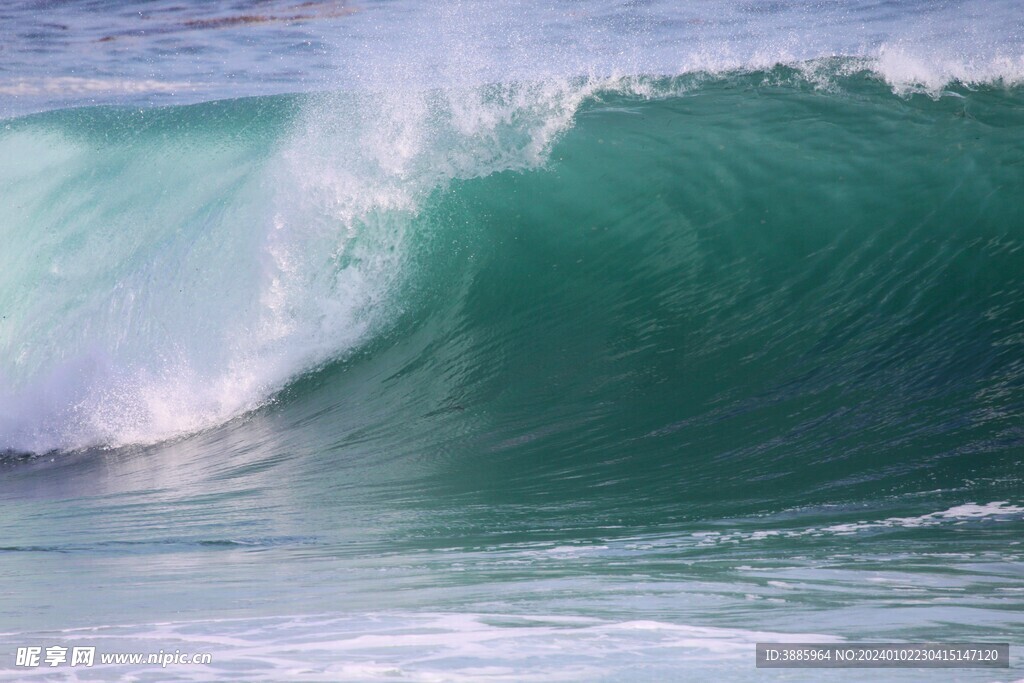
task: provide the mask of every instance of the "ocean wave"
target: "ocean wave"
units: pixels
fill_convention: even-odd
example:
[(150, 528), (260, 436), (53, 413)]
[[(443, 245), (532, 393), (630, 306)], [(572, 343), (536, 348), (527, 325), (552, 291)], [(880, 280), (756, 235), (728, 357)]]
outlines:
[[(10, 198), (3, 233), (8, 245), (0, 286), (6, 322), (0, 330), (0, 448), (30, 452), (157, 442), (211, 428), (262, 406), (298, 378), (370, 344), (471, 304), (474, 294), (457, 288), (488, 273), (475, 258), (503, 249), (520, 263), (505, 276), (511, 290), (535, 297), (494, 303), (538, 339), (553, 334), (549, 322), (568, 303), (602, 324), (611, 359), (648, 352), (678, 359), (663, 381), (684, 382), (691, 363), (744, 340), (808, 335), (802, 345), (863, 381), (892, 384), (865, 368), (891, 366), (913, 348), (929, 365), (911, 381), (948, 386), (955, 361), (975, 394), (990, 397), (966, 413), (976, 423), (1010, 419), (994, 391), (1016, 377), (1005, 343), (1014, 346), (1013, 302), (1000, 295), (1016, 283), (1018, 209), (1006, 203), (1007, 190), (1020, 180), (1008, 127), (1018, 124), (1021, 91), (1005, 88), (1006, 70), (988, 86), (917, 78), (930, 93), (938, 82), (958, 96), (919, 100), (894, 95), (897, 67), (883, 81), (862, 61), (840, 59), (760, 70), (664, 77), (586, 78), (433, 90), (393, 90), (247, 99), (173, 108), (65, 110), (9, 121), (0, 133), (1, 181)], [(973, 272), (982, 257), (991, 268), (984, 311), (966, 299), (940, 316), (935, 306), (950, 295), (931, 274)], [(526, 256), (505, 240), (524, 224), (555, 241)], [(653, 437), (725, 418), (714, 410), (649, 426)], [(886, 348), (884, 320), (892, 331), (923, 324), (932, 334)], [(614, 302), (630, 291), (615, 319), (585, 312), (598, 301)], [(510, 444), (549, 439), (562, 428), (546, 426), (530, 435), (512, 434)], [(773, 262), (779, 291), (755, 295)], [(523, 341), (517, 329), (488, 352), (502, 354)], [(767, 357), (769, 347), (750, 346), (735, 362)], [(952, 329), (943, 322), (960, 318), (989, 322)], [(832, 304), (814, 314), (810, 291)], [(444, 314), (434, 298), (452, 285)], [(860, 255), (857, 268), (840, 256), (844, 248)], [(644, 244), (674, 245), (659, 258)], [(548, 281), (546, 261), (567, 279)], [(801, 391), (821, 392), (823, 374)], [(699, 277), (719, 278), (701, 295)], [(579, 379), (602, 376), (600, 362)], [(757, 401), (753, 392), (728, 410)], [(958, 228), (973, 220), (976, 236)], [(802, 276), (807, 259), (821, 264)], [(747, 247), (728, 246), (742, 234)], [(464, 359), (485, 366), (484, 355)]]

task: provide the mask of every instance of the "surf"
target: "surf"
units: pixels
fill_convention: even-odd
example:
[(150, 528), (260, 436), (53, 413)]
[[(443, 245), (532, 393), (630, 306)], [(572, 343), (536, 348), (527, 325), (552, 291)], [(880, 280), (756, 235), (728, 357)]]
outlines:
[[(1000, 78), (986, 84), (952, 82), (914, 94), (856, 60), (828, 60), (767, 69), (661, 77), (584, 78), (417, 91), (347, 92), (261, 97), (177, 107), (70, 109), (9, 120), (0, 133), (0, 182), (8, 191), (2, 234), (7, 245), (0, 283), (5, 322), (0, 332), (0, 447), (31, 452), (152, 443), (209, 429), (275, 401), (282, 389), (378, 343), (451, 317), (475, 295), (462, 287), (507, 260), (506, 282), (525, 300), (496, 298), (468, 328), (483, 327), (492, 315), (536, 317), (495, 342), (497, 351), (555, 334), (545, 322), (562, 310), (590, 310), (609, 342), (624, 334), (620, 353), (671, 357), (677, 372), (707, 358), (718, 375), (735, 378), (741, 360), (771, 355), (752, 340), (804, 339), (805, 353), (829, 358), (856, 384), (858, 362), (890, 366), (895, 358), (864, 340), (885, 338), (879, 323), (929, 330), (921, 339), (975, 350), (981, 392), (1009, 359), (971, 339), (946, 339), (946, 320), (971, 318), (996, 350), (1014, 337), (943, 287), (935, 273), (948, 272), (991, 284), (992, 309), (1016, 311), (1015, 303), (998, 295), (995, 282), (1016, 282), (1016, 227), (1022, 222), (1008, 190), (1020, 183), (1013, 127), (1020, 124), (1021, 91)], [(675, 334), (629, 336), (641, 312), (626, 305), (615, 320), (600, 309), (627, 294), (650, 309), (648, 324)], [(517, 252), (518, 231), (548, 231), (534, 255)], [(696, 387), (669, 398), (696, 407), (714, 393)], [(582, 330), (572, 329), (567, 344), (589, 348)], [(674, 431), (672, 421), (649, 425), (652, 434)], [(812, 296), (833, 302), (834, 308), (816, 310)], [(927, 373), (959, 373), (939, 362)], [(840, 260), (839, 252), (859, 254), (860, 262)], [(918, 340), (924, 358), (938, 349)], [(482, 351), (463, 362), (486, 364)], [(650, 246), (665, 249), (661, 263)], [(801, 391), (823, 391), (811, 381)]]

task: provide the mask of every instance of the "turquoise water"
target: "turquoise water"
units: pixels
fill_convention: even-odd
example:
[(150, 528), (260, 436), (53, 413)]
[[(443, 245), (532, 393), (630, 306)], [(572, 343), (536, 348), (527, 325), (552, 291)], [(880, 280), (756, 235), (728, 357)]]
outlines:
[[(1024, 638), (1024, 432), (1024, 207), (1024, 98), (1011, 59), (981, 79), (978, 60), (919, 78), (883, 56), (853, 53), (759, 66), (601, 73), (324, 89), (165, 105), (145, 99), (53, 109), (42, 95), (18, 95), (25, 114), (0, 121), (0, 591), (0, 677), (66, 680), (72, 669), (16, 669), (13, 651), (25, 645), (97, 644), (101, 651), (210, 651), (212, 666), (77, 668), (78, 680), (824, 680), (820, 672), (756, 671), (752, 643), (785, 640), (1009, 641), (1017, 648)], [(1015, 680), (1012, 671), (942, 671), (942, 680)], [(877, 670), (880, 680), (921, 680), (921, 671)], [(827, 679), (864, 680), (862, 671), (828, 671)]]

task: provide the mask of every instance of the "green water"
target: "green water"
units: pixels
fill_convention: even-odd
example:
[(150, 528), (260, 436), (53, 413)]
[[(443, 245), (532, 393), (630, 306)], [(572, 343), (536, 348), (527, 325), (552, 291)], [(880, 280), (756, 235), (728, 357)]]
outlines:
[[(44, 631), (116, 625), (109, 637), (134, 643), (158, 621), (176, 624), (163, 637), (206, 643), (234, 676), (302, 677), (289, 663), (297, 640), (376, 634), (461, 633), (463, 640), (409, 643), (405, 671), (428, 672), (431, 651), (450, 675), (500, 661), (525, 676), (533, 656), (551, 680), (774, 676), (752, 669), (755, 632), (863, 639), (1020, 641), (1024, 630), (1024, 490), (1021, 485), (1024, 405), (1024, 97), (1019, 88), (952, 86), (942, 97), (898, 96), (866, 73), (838, 78), (825, 88), (781, 67), (770, 72), (564, 87), (496, 86), (466, 94), (423, 93), (404, 125), (378, 128), (377, 105), (342, 94), (245, 100), (157, 110), (73, 109), (16, 120), (0, 133), (0, 147), (29, 160), (0, 164), (2, 273), (0, 432), (11, 450), (0, 466), (0, 573), (8, 579), (0, 612), (8, 650)], [(237, 654), (241, 645), (212, 640), (227, 631), (275, 657)], [(943, 680), (1012, 680), (969, 670)], [(491, 650), (474, 651), (468, 633), (488, 635)], [(329, 646), (293, 660), (333, 661)], [(884, 671), (881, 679), (918, 680), (920, 672)], [(372, 646), (358, 661), (394, 662)], [(343, 157), (360, 173), (334, 172)]]

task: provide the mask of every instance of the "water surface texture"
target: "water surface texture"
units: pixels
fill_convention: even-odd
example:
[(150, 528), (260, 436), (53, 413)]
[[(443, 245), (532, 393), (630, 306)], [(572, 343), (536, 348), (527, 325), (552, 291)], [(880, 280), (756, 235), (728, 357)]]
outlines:
[[(91, 2), (8, 2), (0, 11), (0, 598), (0, 679), (409, 681), (864, 680), (862, 671), (756, 671), (755, 641), (1024, 641), (1024, 16), (1015, 2), (364, 2)], [(17, 647), (85, 644), (106, 652), (211, 652), (211, 665), (16, 668)], [(1012, 681), (1013, 671), (940, 671), (946, 681)], [(920, 670), (872, 671), (877, 680), (920, 681)]]

